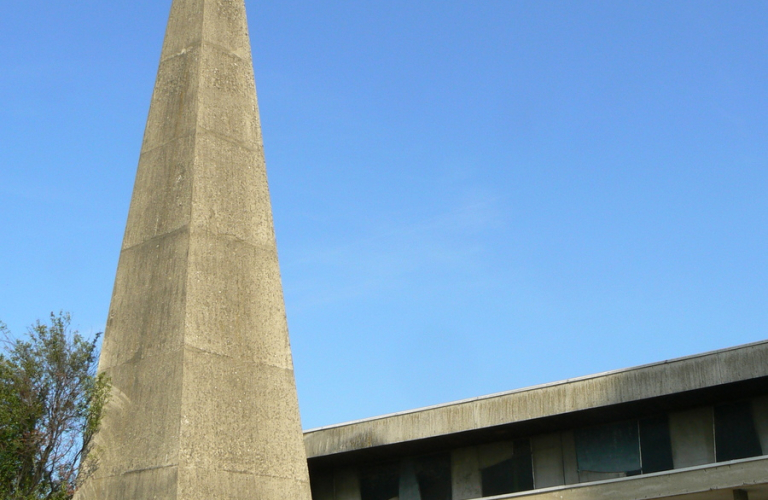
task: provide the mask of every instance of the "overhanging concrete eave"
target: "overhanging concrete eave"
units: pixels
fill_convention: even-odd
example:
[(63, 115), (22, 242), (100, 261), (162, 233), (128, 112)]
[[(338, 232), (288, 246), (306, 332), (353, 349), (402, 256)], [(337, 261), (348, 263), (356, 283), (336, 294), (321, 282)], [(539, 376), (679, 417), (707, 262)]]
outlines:
[(553, 430), (568, 423), (571, 427), (613, 419), (628, 418), (645, 413), (651, 414), (723, 400), (753, 396), (768, 384), (768, 340), (690, 356), (479, 397), (305, 431), (304, 440), (310, 462), (344, 462), (362, 455), (374, 456), (397, 455), (428, 448), (432, 450)]

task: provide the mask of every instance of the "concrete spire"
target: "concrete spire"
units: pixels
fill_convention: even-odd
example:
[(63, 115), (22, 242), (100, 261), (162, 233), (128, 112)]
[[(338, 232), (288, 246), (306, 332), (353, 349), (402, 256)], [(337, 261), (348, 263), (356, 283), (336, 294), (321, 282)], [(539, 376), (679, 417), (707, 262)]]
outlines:
[(310, 490), (297, 401), (264, 160), (244, 0), (173, 0), (169, 21), (140, 158), (99, 367), (112, 376), (113, 394), (98, 439), (100, 467), (78, 495), (78, 500), (310, 499)]

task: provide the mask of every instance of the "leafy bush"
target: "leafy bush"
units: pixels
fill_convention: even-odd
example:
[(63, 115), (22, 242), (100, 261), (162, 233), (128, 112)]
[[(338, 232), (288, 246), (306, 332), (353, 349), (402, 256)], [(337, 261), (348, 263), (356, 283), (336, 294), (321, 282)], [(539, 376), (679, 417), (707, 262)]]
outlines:
[(93, 436), (99, 427), (110, 390), (110, 382), (105, 374), (96, 374), (98, 333), (93, 340), (88, 340), (75, 331), (70, 331), (70, 317), (68, 313), (52, 314), (48, 325), (38, 322), (29, 328), (25, 339), (13, 341), (5, 325), (0, 322), (0, 330), (5, 336), (4, 352), (0, 354), (0, 498), (11, 500), (62, 500), (71, 498), (79, 485), (98, 467), (97, 454), (93, 448)]

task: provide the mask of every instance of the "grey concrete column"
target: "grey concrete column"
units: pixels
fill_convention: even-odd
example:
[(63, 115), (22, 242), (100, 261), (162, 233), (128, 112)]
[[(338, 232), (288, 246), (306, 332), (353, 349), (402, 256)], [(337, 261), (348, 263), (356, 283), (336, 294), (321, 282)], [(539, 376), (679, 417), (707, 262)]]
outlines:
[(359, 474), (357, 470), (348, 466), (347, 468), (337, 469), (334, 474), (335, 494), (335, 500), (361, 500), (360, 483)]
[(566, 431), (561, 433), (563, 460), (563, 469), (565, 484), (576, 484), (580, 482), (579, 474), (575, 440), (573, 431)]
[(562, 446), (562, 442), (560, 433), (555, 433), (531, 438), (531, 443), (533, 458), (533, 469), (535, 488), (542, 488), (561, 485), (565, 484)]
[(311, 484), (312, 500), (335, 500), (334, 469), (322, 471), (322, 473), (314, 473), (311, 478)]
[(415, 464), (413, 458), (406, 458), (401, 461), (400, 469), (399, 488), (399, 500), (421, 500), (420, 490), (416, 473)]
[(229, 500), (310, 499), (310, 494), (269, 197), (244, 0), (173, 0), (145, 134), (98, 368), (112, 376), (112, 398), (96, 443), (101, 452), (99, 470), (79, 493), (78, 500), (122, 500), (131, 499), (182, 500), (224, 498)]
[(476, 447), (468, 447), (459, 449), (453, 450), (451, 454), (452, 500), (464, 500), (481, 497), (482, 495), (482, 483)]
[(768, 396), (763, 396), (753, 400), (753, 417), (756, 431), (760, 441), (763, 455), (768, 455)]
[(669, 420), (670, 434), (674, 468), (683, 468), (715, 462), (714, 435), (714, 423), (713, 410), (710, 406), (681, 412), (670, 413)]

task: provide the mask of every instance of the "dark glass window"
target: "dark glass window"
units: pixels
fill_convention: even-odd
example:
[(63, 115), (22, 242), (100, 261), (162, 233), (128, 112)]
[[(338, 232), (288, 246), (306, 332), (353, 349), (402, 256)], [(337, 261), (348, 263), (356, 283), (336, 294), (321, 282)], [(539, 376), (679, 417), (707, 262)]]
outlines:
[(642, 473), (648, 473), (657, 472), (674, 469), (673, 462), (668, 417), (666, 415), (657, 417), (644, 419), (640, 420), (639, 425), (640, 443), (642, 463)]
[(390, 462), (367, 467), (361, 470), (360, 477), (361, 500), (390, 500), (403, 495), (407, 496), (418, 493), (420, 500), (451, 500), (452, 494), (450, 454), (445, 453), (414, 458), (407, 458), (399, 462)]
[(360, 478), (361, 500), (389, 500), (399, 496), (399, 463), (395, 462), (377, 465), (365, 468), (361, 472)]
[(421, 500), (452, 500), (451, 463), (450, 455), (446, 453), (444, 454), (432, 455), (424, 457), (420, 457), (416, 459), (416, 473)]
[(715, 432), (715, 444), (716, 458), (718, 462), (762, 455), (760, 442), (754, 425), (751, 402), (744, 401), (719, 405), (714, 408)]
[(323, 498), (333, 498), (334, 492), (334, 473), (333, 469), (324, 469), (322, 470), (310, 469), (309, 473), (310, 477), (311, 496), (316, 499)]
[(639, 441), (637, 420), (603, 425), (576, 430), (574, 433), (578, 466), (579, 471), (606, 473), (624, 473), (631, 475), (639, 473), (641, 469)]
[(482, 488), (482, 496), (489, 496), (530, 490), (534, 488), (531, 450), (529, 439), (521, 439), (513, 442), (513, 457), (481, 470)]

